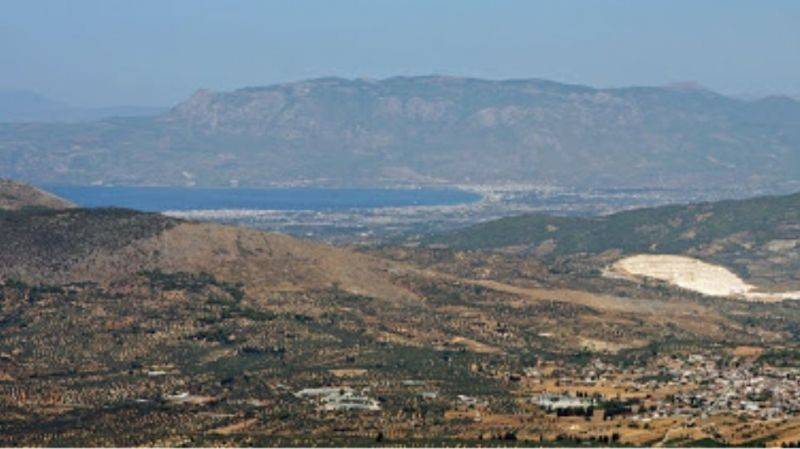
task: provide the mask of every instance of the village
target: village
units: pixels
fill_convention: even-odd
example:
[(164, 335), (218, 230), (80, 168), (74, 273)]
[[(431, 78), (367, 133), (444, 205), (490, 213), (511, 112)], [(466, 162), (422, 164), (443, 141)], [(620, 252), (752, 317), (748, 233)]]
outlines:
[[(722, 356), (694, 354), (686, 358), (667, 356), (657, 358), (647, 365), (628, 369), (621, 369), (607, 363), (596, 361), (584, 367), (567, 369), (562, 366), (545, 364), (538, 368), (527, 369), (523, 382), (532, 390), (541, 392), (539, 404), (554, 410), (591, 407), (599, 401), (615, 400), (634, 405), (625, 412), (633, 419), (642, 421), (670, 416), (688, 416), (703, 418), (719, 413), (729, 413), (750, 418), (773, 419), (800, 411), (800, 368), (780, 368), (744, 361), (725, 366)], [(546, 401), (555, 394), (558, 400)], [(570, 396), (577, 399), (564, 400)]]
[[(443, 424), (452, 430), (458, 429), (465, 440), (504, 440), (533, 441), (543, 444), (594, 442), (633, 445), (667, 444), (692, 445), (705, 441), (718, 445), (762, 445), (794, 447), (800, 439), (800, 369), (771, 366), (758, 361), (759, 348), (740, 347), (735, 349), (733, 357), (724, 351), (653, 357), (646, 365), (621, 366), (596, 358), (585, 364), (567, 364), (561, 361), (541, 361), (516, 373), (498, 369), (490, 373), (506, 385), (515, 399), (512, 408), (490, 396), (472, 394), (467, 391), (460, 394), (446, 394), (436, 389), (436, 383), (419, 380), (401, 380), (395, 388), (417, 397), (416, 403), (439, 403), (444, 405)], [(391, 412), (382, 402), (389, 385), (376, 383), (373, 387), (342, 385), (302, 389), (293, 394), (317, 408), (318, 412), (336, 421), (356, 413), (372, 415)], [(413, 439), (413, 424), (390, 420), (384, 423), (389, 435)], [(345, 415), (331, 413), (345, 411)]]

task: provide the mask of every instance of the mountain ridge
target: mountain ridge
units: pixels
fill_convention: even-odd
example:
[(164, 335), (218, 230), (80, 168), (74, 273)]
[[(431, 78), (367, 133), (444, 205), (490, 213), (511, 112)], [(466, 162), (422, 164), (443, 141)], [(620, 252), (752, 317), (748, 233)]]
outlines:
[(379, 80), (324, 78), (221, 92), (202, 90), (158, 117), (119, 118), (80, 124), (0, 124), (0, 175), (44, 183), (141, 185), (150, 184), (219, 186), (232, 184), (258, 186), (300, 183), (307, 185), (370, 185), (532, 182), (571, 186), (676, 186), (690, 183), (700, 188), (731, 184), (766, 186), (794, 182), (800, 177), (800, 102), (786, 98), (743, 101), (705, 90), (645, 87), (603, 89), (538, 80), (493, 81), (470, 78), (432, 76), (390, 78)]

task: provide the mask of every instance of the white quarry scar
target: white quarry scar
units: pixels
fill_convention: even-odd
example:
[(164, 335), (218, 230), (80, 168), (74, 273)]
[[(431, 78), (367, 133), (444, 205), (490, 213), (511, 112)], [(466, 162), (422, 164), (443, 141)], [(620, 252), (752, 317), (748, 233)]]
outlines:
[(706, 295), (713, 296), (727, 296), (740, 297), (751, 300), (772, 301), (777, 301), (785, 299), (800, 299), (800, 291), (774, 293), (770, 292), (758, 292), (754, 286), (745, 282), (734, 273), (724, 267), (704, 262), (690, 257), (673, 255), (646, 255), (642, 254), (621, 259), (612, 265), (609, 275), (626, 278), (646, 277), (662, 280), (679, 287)]

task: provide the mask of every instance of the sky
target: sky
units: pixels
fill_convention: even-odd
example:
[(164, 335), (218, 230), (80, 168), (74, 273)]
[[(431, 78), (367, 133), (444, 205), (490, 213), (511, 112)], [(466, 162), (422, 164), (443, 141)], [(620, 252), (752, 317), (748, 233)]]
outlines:
[(381, 78), (402, 75), (440, 74), (498, 79), (537, 78), (602, 87), (665, 84), (690, 80), (726, 94), (800, 94), (800, 1), (680, 0), (574, 0), (532, 1), (486, 0), (366, 1), (332, 0), (217, 0), (1, 0), (0, 5), (0, 88), (28, 89), (77, 106), (143, 105), (172, 106), (199, 88), (225, 90), (326, 76)]

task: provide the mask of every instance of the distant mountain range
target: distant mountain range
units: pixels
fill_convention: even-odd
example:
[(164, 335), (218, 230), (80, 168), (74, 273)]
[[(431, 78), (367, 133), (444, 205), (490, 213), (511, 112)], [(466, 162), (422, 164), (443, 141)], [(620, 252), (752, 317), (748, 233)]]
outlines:
[(86, 107), (77, 107), (53, 100), (32, 91), (20, 90), (0, 89), (0, 123), (57, 122), (71, 122), (94, 121), (114, 117), (128, 117), (157, 115), (164, 112), (168, 108), (140, 106), (119, 106), (90, 108)]
[(0, 124), (0, 176), (56, 184), (198, 185), (217, 186), (233, 184), (255, 186), (284, 184), (363, 185), (531, 182), (570, 186), (607, 186), (710, 187), (733, 184), (765, 186), (796, 182), (800, 179), (800, 102), (784, 96), (748, 101), (730, 98), (699, 87), (685, 86), (602, 89), (537, 80), (494, 81), (436, 76), (376, 80), (327, 78), (226, 92), (201, 91), (159, 116), (104, 119), (92, 123)]

